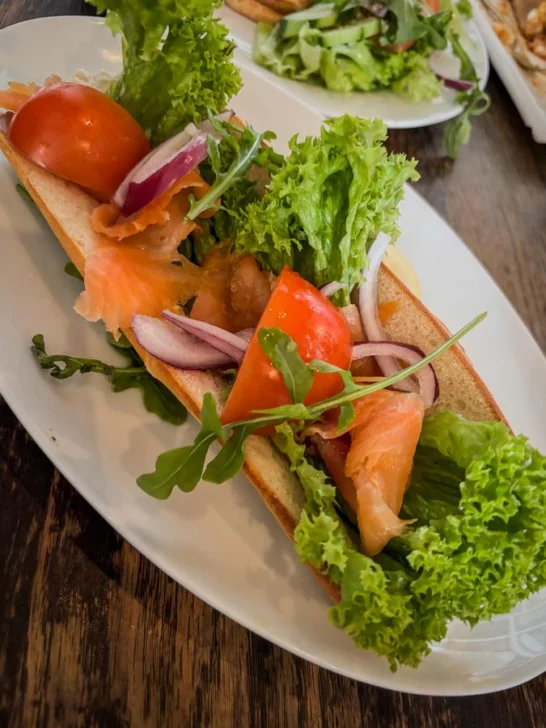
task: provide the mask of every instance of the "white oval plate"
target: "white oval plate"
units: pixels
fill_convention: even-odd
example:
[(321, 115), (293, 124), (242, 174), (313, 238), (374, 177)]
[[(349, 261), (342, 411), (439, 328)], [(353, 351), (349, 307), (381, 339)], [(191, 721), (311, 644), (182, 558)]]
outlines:
[[(448, 695), (481, 693), (503, 689), (529, 679), (546, 669), (545, 595), (540, 595), (514, 612), (472, 630), (454, 623), (446, 640), (438, 645), (418, 670), (402, 669), (392, 675), (385, 660), (359, 649), (327, 621), (328, 600), (308, 570), (298, 562), (292, 547), (260, 499), (242, 476), (221, 487), (203, 483), (191, 494), (175, 492), (168, 502), (157, 502), (140, 491), (134, 481), (139, 474), (150, 469), (160, 451), (193, 440), (196, 430), (194, 422), (175, 429), (145, 412), (135, 391), (113, 395), (101, 377), (79, 377), (59, 383), (38, 369), (28, 349), (32, 335), (41, 331), (51, 352), (69, 352), (112, 360), (115, 355), (107, 345), (101, 326), (88, 324), (71, 310), (80, 285), (62, 271), (66, 258), (44, 221), (18, 196), (11, 168), (0, 158), (0, 367), (0, 391), (34, 439), (74, 486), (118, 531), (155, 564), (192, 592), (244, 626), (294, 653), (331, 670), (379, 686), (415, 693)], [(490, 317), (464, 344), (516, 430), (526, 431), (537, 446), (546, 449), (546, 361), (506, 298), (455, 234), (413, 190), (409, 189), (402, 207), (402, 248), (420, 275), (425, 303), (454, 330), (486, 308)], [(82, 66), (92, 72), (119, 70), (119, 47), (99, 20), (75, 17), (42, 19), (0, 31), (0, 87), (10, 79), (40, 80), (51, 71), (67, 77)], [(294, 132), (317, 133), (321, 118), (275, 87), (267, 85), (251, 64), (242, 66), (245, 87), (233, 105), (242, 116), (257, 127), (276, 129), (281, 150)]]
[[(332, 91), (322, 87), (279, 77), (266, 69), (256, 65), (255, 67), (268, 83), (288, 92), (307, 106), (326, 117), (336, 116), (345, 113), (362, 117), (377, 117), (383, 119), (389, 128), (398, 129), (423, 127), (449, 120), (459, 114), (461, 109), (455, 102), (455, 92), (443, 87), (439, 97), (427, 102), (411, 103), (390, 91), (344, 93)], [(223, 5), (218, 14), (229, 29), (232, 39), (237, 43), (240, 53), (247, 61), (252, 62), (252, 48), (256, 26), (254, 22)], [(469, 53), (480, 79), (480, 88), (484, 88), (489, 75), (489, 59), (484, 45), (475, 25), (471, 21), (467, 27), (470, 37), (474, 44)], [(437, 66), (445, 75), (456, 77), (458, 70), (458, 63), (450, 53), (435, 53)]]

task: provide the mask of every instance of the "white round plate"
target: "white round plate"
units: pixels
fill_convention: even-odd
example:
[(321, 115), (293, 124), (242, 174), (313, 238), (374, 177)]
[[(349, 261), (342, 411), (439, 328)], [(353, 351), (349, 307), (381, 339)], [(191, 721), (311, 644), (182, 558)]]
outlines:
[[(268, 83), (286, 91), (303, 103), (325, 117), (331, 117), (346, 113), (362, 117), (377, 117), (383, 119), (389, 128), (394, 129), (417, 128), (447, 121), (460, 113), (461, 109), (455, 102), (456, 93), (452, 90), (443, 88), (439, 96), (431, 101), (419, 103), (410, 103), (390, 91), (344, 93), (332, 91), (322, 87), (279, 77), (270, 71), (256, 65), (258, 71)], [(230, 31), (231, 37), (238, 46), (239, 54), (238, 58), (244, 57), (246, 61), (252, 62), (252, 49), (256, 27), (256, 23), (224, 6), (217, 13)], [(466, 25), (472, 44), (469, 53), (480, 79), (480, 88), (485, 88), (489, 74), (489, 59), (481, 37), (474, 23), (470, 22)], [(435, 62), (438, 70), (447, 76), (456, 77), (458, 72), (458, 62), (449, 52), (437, 52), (435, 56)]]
[[(242, 475), (221, 487), (203, 483), (192, 494), (175, 493), (167, 503), (148, 498), (135, 484), (136, 476), (150, 470), (159, 452), (194, 439), (195, 423), (178, 428), (162, 423), (144, 410), (135, 391), (113, 395), (101, 377), (78, 377), (59, 383), (38, 368), (28, 349), (32, 335), (43, 332), (49, 350), (112, 360), (115, 355), (105, 342), (102, 326), (88, 324), (71, 310), (80, 285), (62, 271), (67, 258), (40, 216), (16, 194), (14, 175), (3, 157), (0, 161), (0, 321), (0, 391), (36, 442), (85, 498), (135, 547), (186, 588), (244, 626), (305, 659), (360, 681), (407, 692), (439, 695), (475, 694), (503, 689), (528, 680), (546, 669), (545, 595), (539, 595), (510, 614), (481, 625), (472, 631), (458, 623), (417, 670), (401, 669), (393, 675), (384, 659), (356, 649), (348, 637), (327, 622), (328, 600), (308, 570), (299, 563), (292, 547), (261, 500)], [(546, 449), (546, 361), (506, 298), (455, 234), (414, 191), (409, 188), (401, 208), (402, 248), (420, 275), (425, 303), (454, 330), (487, 308), (490, 318), (466, 339), (464, 345), (516, 430), (526, 431), (537, 446)], [(10, 79), (41, 80), (51, 72), (67, 77), (82, 66), (91, 72), (119, 70), (120, 49), (100, 20), (73, 17), (44, 19), (14, 26), (0, 31), (0, 88)], [(256, 127), (276, 129), (282, 150), (293, 133), (317, 133), (321, 118), (276, 87), (267, 85), (251, 64), (242, 66), (245, 87), (233, 104), (238, 113)]]

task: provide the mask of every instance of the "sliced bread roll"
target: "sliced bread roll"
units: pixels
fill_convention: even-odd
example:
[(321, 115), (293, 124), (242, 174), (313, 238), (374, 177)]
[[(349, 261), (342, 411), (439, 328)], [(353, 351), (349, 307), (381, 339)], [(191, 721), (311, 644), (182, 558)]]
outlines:
[[(83, 274), (86, 260), (99, 241), (91, 226), (91, 213), (98, 203), (77, 186), (62, 180), (24, 158), (9, 142), (4, 134), (0, 132), (0, 148), (47, 221), (67, 254)], [(298, 478), (291, 472), (286, 461), (269, 439), (254, 435), (247, 440), (244, 472), (288, 536), (292, 539), (303, 505), (303, 490)], [(473, 368), (461, 347), (455, 345), (434, 362), (440, 385), (440, 397), (435, 409), (450, 409), (470, 419), (486, 419), (505, 420), (492, 396)], [(428, 353), (449, 337), (449, 332), (423, 305), (392, 272), (383, 266), (379, 282), (379, 301), (396, 301), (396, 312), (388, 322), (387, 333), (392, 340), (415, 345)], [(211, 392), (218, 403), (224, 385), (220, 376), (211, 372), (183, 371), (172, 368), (143, 351), (129, 328), (124, 333), (138, 352), (151, 374), (166, 385), (197, 420), (205, 393)], [(317, 577), (334, 600), (340, 600), (339, 588), (314, 569)]]

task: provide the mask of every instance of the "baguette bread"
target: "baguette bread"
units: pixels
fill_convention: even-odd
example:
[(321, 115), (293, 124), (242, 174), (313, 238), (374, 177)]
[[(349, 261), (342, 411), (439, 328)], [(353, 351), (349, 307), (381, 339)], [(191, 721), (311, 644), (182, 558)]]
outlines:
[[(4, 134), (0, 132), (0, 148), (45, 218), (72, 262), (83, 274), (86, 260), (99, 241), (91, 226), (91, 212), (98, 203), (79, 187), (55, 176), (26, 159), (11, 145)], [(288, 536), (292, 540), (303, 505), (303, 490), (298, 478), (291, 472), (283, 456), (268, 438), (253, 435), (247, 440), (244, 472)], [(469, 419), (491, 419), (505, 421), (500, 409), (459, 345), (455, 345), (435, 361), (435, 368), (440, 384), (440, 396), (435, 409), (450, 409)], [(396, 310), (386, 327), (389, 337), (393, 340), (415, 345), (428, 353), (449, 337), (447, 330), (387, 267), (383, 266), (380, 274), (378, 291), (379, 301), (396, 301)], [(166, 385), (197, 420), (205, 393), (211, 392), (218, 403), (224, 385), (220, 376), (212, 372), (178, 370), (163, 363), (142, 350), (129, 328), (124, 333), (138, 352), (151, 374)], [(312, 569), (333, 600), (340, 599), (339, 588), (319, 572)]]

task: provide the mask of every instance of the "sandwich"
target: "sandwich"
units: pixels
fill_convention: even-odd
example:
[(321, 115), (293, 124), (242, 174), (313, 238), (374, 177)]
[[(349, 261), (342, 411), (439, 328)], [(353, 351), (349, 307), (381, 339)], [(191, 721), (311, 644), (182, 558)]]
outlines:
[[(53, 80), (40, 88), (13, 83), (0, 97), (4, 109), (0, 146), (27, 193), (45, 218), (85, 283), (75, 309), (89, 321), (101, 320), (115, 343), (129, 346), (144, 368), (202, 423), (194, 444), (159, 454), (154, 469), (138, 478), (138, 485), (153, 498), (183, 497), (203, 480), (222, 484), (242, 469), (294, 545), (300, 560), (311, 568), (334, 602), (328, 616), (362, 648), (384, 655), (394, 670), (400, 665), (418, 666), (455, 617), (471, 624), (504, 612), (546, 584), (546, 459), (522, 436), (513, 434), (493, 398), (457, 341), (482, 320), (480, 315), (453, 336), (383, 261), (398, 232), (398, 207), (406, 183), (417, 178), (415, 162), (386, 151), (384, 123), (345, 116), (325, 121), (317, 138), (292, 139), (287, 157), (274, 152), (272, 133), (256, 131), (226, 108), (239, 80), (225, 31), (213, 17), (213, 2), (143, 13), (136, 5), (111, 1), (98, 3), (123, 34), (124, 68), (106, 95), (89, 85)], [(41, 365), (61, 377), (74, 372), (80, 359), (49, 356), (41, 341), (33, 346)], [(207, 42), (207, 64), (198, 65), (199, 43)], [(195, 70), (189, 78), (185, 55), (191, 52)], [(216, 67), (219, 82), (209, 75)]]

